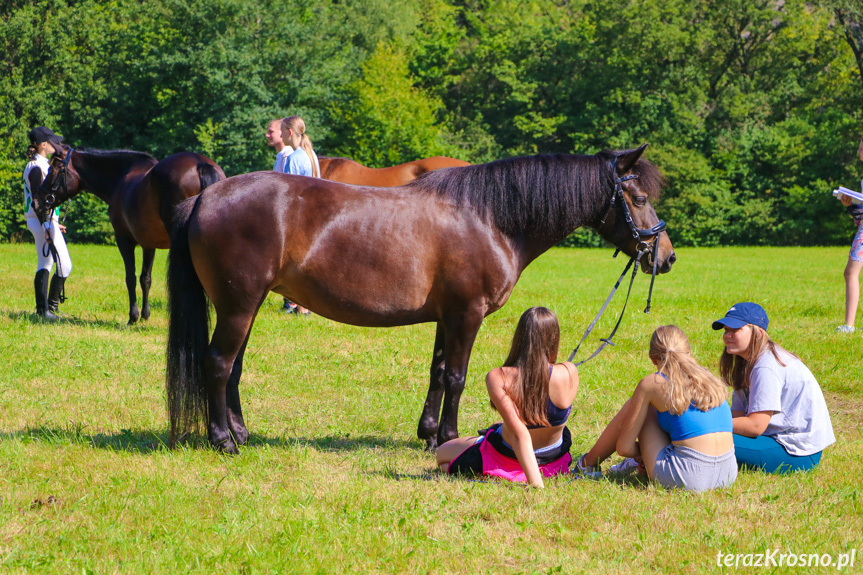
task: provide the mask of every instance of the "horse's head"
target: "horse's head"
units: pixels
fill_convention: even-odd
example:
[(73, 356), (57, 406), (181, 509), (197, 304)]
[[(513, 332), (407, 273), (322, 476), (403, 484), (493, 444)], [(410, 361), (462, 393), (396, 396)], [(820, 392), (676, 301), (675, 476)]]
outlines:
[(613, 174), (614, 188), (602, 213), (602, 218), (595, 227), (602, 237), (631, 257), (643, 252), (640, 263), (644, 273), (651, 273), (655, 257), (658, 273), (667, 273), (676, 259), (672, 244), (665, 230), (665, 222), (658, 219), (650, 200), (659, 197), (663, 179), (657, 167), (641, 157), (647, 143), (636, 149), (614, 152), (604, 152), (608, 157)]
[(71, 161), (74, 153), (73, 149), (61, 143), (54, 144), (55, 152), (52, 156), (51, 163), (47, 176), (37, 190), (32, 190), (32, 200), (35, 213), (42, 223), (49, 218), (50, 211), (80, 192), (80, 178)]

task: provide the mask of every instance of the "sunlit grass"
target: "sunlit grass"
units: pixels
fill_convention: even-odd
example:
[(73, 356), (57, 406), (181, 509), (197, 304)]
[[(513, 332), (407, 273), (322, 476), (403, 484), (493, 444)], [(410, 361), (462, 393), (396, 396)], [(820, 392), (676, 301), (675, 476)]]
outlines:
[[(189, 446), (168, 451), (164, 390), (165, 300), (163, 251), (154, 267), (153, 316), (137, 327), (126, 327), (127, 305), (120, 254), (112, 247), (71, 246), (74, 267), (61, 323), (43, 326), (32, 314), (33, 245), (0, 246), (0, 569), (14, 573), (164, 573), (375, 572), (440, 573), (717, 572), (716, 553), (758, 553), (773, 549), (838, 555), (857, 548), (857, 572), (863, 559), (863, 516), (859, 494), (863, 449), (862, 335), (840, 336), (831, 331), (842, 320), (844, 249), (679, 249), (674, 272), (657, 278), (652, 314), (643, 314), (648, 278), (640, 276), (614, 346), (580, 369), (582, 385), (571, 422), (575, 451), (587, 449), (639, 379), (651, 369), (645, 350), (654, 327), (675, 322), (689, 334), (698, 359), (715, 370), (722, 345), (709, 324), (736, 301), (757, 300), (770, 312), (772, 337), (805, 359), (824, 389), (838, 440), (815, 473), (776, 477), (744, 472), (730, 490), (699, 495), (659, 489), (632, 480), (626, 483), (550, 480), (545, 491), (531, 491), (510, 484), (453, 480), (435, 473), (433, 458), (416, 437), (416, 425), (425, 397), (434, 325), (367, 330), (321, 319), (285, 317), (278, 312), (282, 298), (271, 295), (257, 319), (248, 348), (241, 392), (252, 440), (236, 458)], [(548, 305), (560, 316), (564, 355), (568, 354), (606, 296), (624, 263), (610, 258), (610, 250), (555, 249), (530, 266), (505, 307), (487, 319), (477, 339), (460, 414), (460, 431), (469, 435), (493, 419), (484, 391), (483, 374), (503, 360), (518, 316), (529, 305)], [(596, 329), (588, 347), (608, 333), (621, 302), (619, 298)], [(802, 572), (785, 566), (774, 572)]]

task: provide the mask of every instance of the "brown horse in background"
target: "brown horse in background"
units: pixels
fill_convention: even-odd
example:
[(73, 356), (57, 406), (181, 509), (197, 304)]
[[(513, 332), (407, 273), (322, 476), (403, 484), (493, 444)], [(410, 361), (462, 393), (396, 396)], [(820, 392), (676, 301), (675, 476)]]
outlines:
[(349, 184), (379, 187), (392, 187), (405, 185), (426, 173), (443, 168), (470, 166), (469, 162), (442, 156), (436, 156), (385, 168), (370, 168), (348, 158), (328, 157), (320, 157), (319, 161), (321, 172), (321, 178), (328, 180)]
[[(430, 370), (430, 386), (416, 434), (431, 448), (458, 436), (458, 409), (474, 341), (484, 317), (503, 307), (526, 266), (577, 228), (586, 224), (630, 256), (653, 244), (659, 272), (668, 272), (676, 258), (671, 244), (649, 201), (659, 196), (662, 179), (657, 168), (640, 157), (646, 145), (638, 149), (585, 156), (559, 154), (517, 158), (429, 173), (408, 185), (394, 188), (352, 186), (320, 179), (269, 172), (245, 174), (224, 180), (178, 206), (168, 265), (169, 327), (166, 378), (172, 442), (205, 422), (211, 444), (231, 454), (249, 438), (241, 410), (239, 388), (244, 355), (256, 314), (271, 290), (329, 319), (360, 326), (386, 327), (428, 322), (437, 323)], [(216, 326), (209, 338), (210, 302), (216, 309)], [(640, 261), (644, 272), (652, 271), (648, 256)]]
[(38, 217), (44, 222), (49, 211), (84, 190), (91, 192), (108, 204), (108, 213), (125, 269), (125, 278), (129, 299), (129, 325), (134, 324), (140, 317), (136, 297), (136, 276), (135, 247), (141, 245), (143, 254), (140, 282), (142, 290), (141, 318), (148, 319), (150, 315), (149, 292), (151, 285), (151, 273), (156, 249), (168, 249), (174, 207), (184, 199), (197, 195), (206, 187), (225, 178), (225, 174), (215, 162), (199, 154), (188, 152), (177, 153), (160, 161), (145, 153), (125, 150), (104, 151), (100, 150), (72, 149), (61, 144), (57, 146), (48, 175), (39, 188), (33, 194), (33, 205)]

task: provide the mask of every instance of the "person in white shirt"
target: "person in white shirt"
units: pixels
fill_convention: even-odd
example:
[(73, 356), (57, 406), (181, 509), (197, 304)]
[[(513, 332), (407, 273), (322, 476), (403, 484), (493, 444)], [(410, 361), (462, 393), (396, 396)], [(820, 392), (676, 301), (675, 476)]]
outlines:
[[(845, 323), (837, 327), (835, 331), (842, 333), (854, 333), (856, 316), (859, 301), (860, 289), (859, 280), (860, 272), (863, 267), (863, 205), (857, 203), (850, 197), (844, 194), (839, 197), (842, 203), (853, 218), (858, 229), (854, 237), (844, 272), (844, 276), (846, 288), (845, 307)], [(860, 161), (863, 161), (863, 139), (862, 137), (857, 151)], [(863, 191), (863, 181), (861, 181), (861, 191)]]
[(276, 150), (277, 154), (274, 163), (273, 170), (284, 174), (287, 157), (295, 150), (289, 145), (285, 145), (281, 136), (281, 127), (282, 119), (278, 118), (270, 121), (265, 135), (268, 145)]
[(735, 454), (738, 464), (759, 469), (768, 473), (784, 473), (815, 468), (820, 462), (823, 450), (836, 441), (824, 395), (814, 375), (798, 357), (772, 341), (767, 332), (769, 321), (766, 311), (759, 305), (751, 302), (741, 302), (731, 307), (725, 316), (712, 323), (713, 330), (724, 329), (723, 342), (725, 346), (719, 365), (720, 375), (733, 389), (731, 408)]
[[(60, 301), (64, 299), (63, 294), (65, 281), (72, 269), (72, 264), (63, 235), (66, 231), (65, 227), (59, 223), (59, 210), (55, 209), (48, 221), (41, 225), (32, 205), (32, 192), (39, 187), (46, 176), (50, 166), (48, 157), (56, 152), (55, 145), (61, 145), (62, 138), (53, 133), (48, 127), (41, 126), (33, 129), (28, 133), (30, 144), (27, 151), (28, 162), (23, 170), (25, 206), (25, 215), (28, 228), (33, 234), (37, 252), (37, 269), (34, 281), (35, 297), (37, 314), (48, 321), (55, 321)], [(56, 263), (57, 269), (49, 285), (50, 269)], [(53, 244), (58, 260), (55, 262), (55, 255), (50, 248), (49, 241)]]

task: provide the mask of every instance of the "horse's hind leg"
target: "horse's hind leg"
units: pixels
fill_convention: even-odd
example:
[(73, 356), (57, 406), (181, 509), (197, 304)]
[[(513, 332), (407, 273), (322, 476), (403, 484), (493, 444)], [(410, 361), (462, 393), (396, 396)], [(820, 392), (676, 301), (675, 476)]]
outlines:
[[(238, 453), (237, 445), (232, 435), (228, 420), (227, 387), (234, 371), (235, 362), (246, 341), (254, 319), (256, 311), (230, 310), (221, 310), (217, 309), (217, 323), (209, 347), (205, 365), (209, 410), (209, 421), (208, 438), (212, 445), (218, 449), (228, 453)], [(238, 383), (241, 364), (235, 382)], [(235, 396), (239, 407), (238, 391)]]
[(140, 314), (142, 319), (146, 320), (150, 317), (149, 298), (149, 292), (151, 287), (152, 279), (151, 275), (155, 254), (155, 249), (143, 249), (143, 254), (142, 269), (140, 279), (140, 283), (142, 290), (142, 305)]
[(115, 234), (117, 245), (124, 263), (125, 275), (125, 280), (128, 293), (129, 303), (129, 318), (128, 325), (132, 325), (136, 323), (139, 317), (139, 313), (136, 296), (136, 288), (137, 286), (135, 264), (135, 252), (136, 242), (130, 238), (119, 234)]
[(250, 329), (235, 359), (230, 376), (227, 383), (226, 391), (227, 423), (235, 442), (238, 446), (245, 444), (248, 438), (249, 434), (243, 418), (239, 392), (239, 384), (243, 368), (243, 360), (249, 337)]
[(442, 323), (438, 322), (436, 330), (432, 362), (430, 369), (430, 383), (428, 393), (418, 425), (417, 436), (422, 440), (426, 441), (428, 450), (433, 451), (438, 447), (437, 438), (439, 414), (444, 392), (444, 366), (445, 331)]

